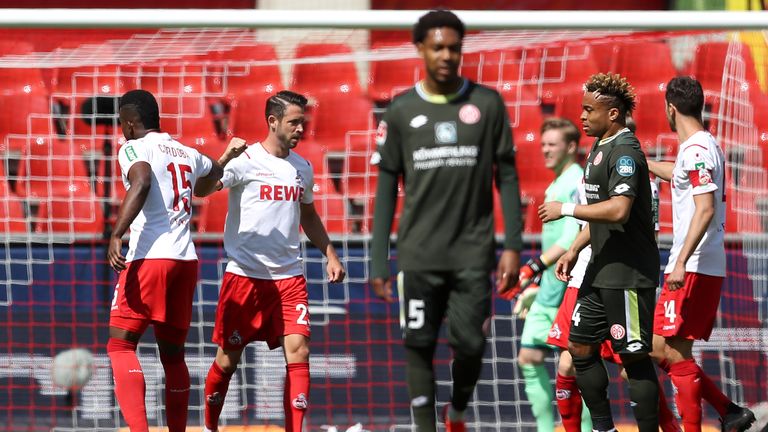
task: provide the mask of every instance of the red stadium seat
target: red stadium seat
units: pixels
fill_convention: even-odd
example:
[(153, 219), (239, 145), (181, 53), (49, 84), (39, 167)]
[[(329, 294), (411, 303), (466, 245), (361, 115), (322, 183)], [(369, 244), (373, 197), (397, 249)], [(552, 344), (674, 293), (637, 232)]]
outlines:
[(258, 141), (263, 141), (268, 135), (268, 126), (264, 114), (267, 100), (272, 94), (264, 92), (255, 92), (251, 93), (239, 93), (231, 102), (230, 122), (229, 126), (232, 130), (234, 135), (245, 139), (249, 144)]
[(636, 99), (636, 106), (632, 116), (636, 124), (636, 135), (644, 151), (649, 155), (653, 155), (663, 153), (664, 149), (659, 136), (670, 132), (670, 127), (665, 112), (666, 103), (664, 90), (657, 88), (649, 87), (638, 91)]
[(4, 169), (3, 164), (0, 163), (0, 229), (5, 233), (23, 233), (28, 232), (27, 221), (24, 215), (23, 204), (22, 200), (15, 194), (10, 189)]
[(677, 72), (673, 64), (669, 45), (661, 41), (639, 41), (616, 45), (616, 54), (609, 70), (625, 77), (632, 86), (639, 90), (646, 89), (662, 90), (673, 77), (677, 76)]
[[(301, 43), (297, 46), (294, 58), (298, 60), (316, 57), (320, 57), (322, 61), (314, 61), (310, 63), (301, 63), (294, 65), (291, 87), (302, 94), (317, 95), (325, 93), (344, 93), (359, 94), (361, 91), (355, 63), (352, 59), (353, 51), (345, 44), (319, 43)], [(325, 59), (333, 56), (341, 56), (343, 60), (330, 60), (326, 62)]]
[[(725, 62), (729, 48), (730, 43), (738, 44), (744, 63), (744, 74), (746, 82), (752, 87), (758, 87), (755, 66), (749, 46), (743, 43), (733, 42), (706, 42), (698, 45), (696, 51), (694, 59), (690, 66), (690, 72), (696, 79), (700, 81), (705, 90), (710, 90), (716, 92), (720, 91), (722, 84), (723, 76), (727, 74), (732, 76), (736, 74), (736, 70), (729, 71), (725, 71)], [(734, 61), (733, 67), (739, 67)]]
[(673, 219), (672, 215), (671, 190), (670, 182), (662, 181), (659, 184), (659, 214), (660, 234), (668, 234), (672, 233), (672, 229)]
[(313, 109), (313, 122), (315, 130), (314, 140), (332, 151), (345, 151), (347, 146), (346, 139), (349, 132), (358, 131), (356, 132), (367, 131), (375, 129), (372, 107), (368, 99), (361, 95), (337, 93), (328, 93), (317, 99), (317, 104)]
[(539, 74), (540, 66), (540, 50), (526, 49), (505, 49), (467, 53), (463, 55), (463, 61), (461, 71), (462, 75), (474, 81), (497, 89), (505, 84), (514, 86), (531, 85)]
[(0, 75), (0, 106), (14, 108), (2, 110), (0, 114), (0, 145), (8, 134), (26, 134), (30, 132), (29, 119), (31, 115), (50, 116), (51, 110), (48, 98), (47, 90), (44, 85), (38, 69), (2, 69)]
[(68, 196), (58, 196), (53, 200), (45, 200), (40, 202), (36, 219), (35, 232), (40, 233), (65, 233), (74, 235), (86, 233), (95, 236), (102, 234), (104, 230), (104, 221), (102, 204), (98, 202), (92, 194), (89, 188), (72, 187)]
[(359, 134), (353, 134), (349, 136), (349, 146), (345, 152), (344, 167), (342, 178), (342, 189), (345, 195), (352, 198), (363, 198), (373, 196), (376, 190), (377, 168), (371, 164), (371, 156), (375, 150), (374, 134), (373, 130)]
[(554, 104), (559, 96), (565, 94), (579, 93), (583, 94), (583, 86), (590, 76), (600, 71), (594, 58), (594, 54), (589, 46), (580, 45), (549, 48), (542, 54), (542, 67), (541, 74), (543, 103)]
[(183, 144), (190, 147), (194, 148), (200, 152), (217, 160), (226, 147), (226, 143), (222, 140), (216, 132), (211, 114), (206, 111), (202, 117), (181, 117), (170, 119), (163, 119), (161, 122), (161, 128)]
[(327, 231), (332, 234), (341, 234), (350, 232), (350, 221), (347, 217), (347, 203), (343, 197), (336, 191), (332, 181), (327, 178), (315, 178), (315, 184), (313, 190), (315, 208), (325, 226)]
[[(408, 89), (425, 76), (423, 60), (414, 55), (414, 57), (371, 61), (370, 65), (371, 69), (368, 90), (369, 97), (374, 101), (381, 102), (389, 101), (396, 95)], [(399, 52), (416, 50), (411, 44), (400, 44), (382, 43), (371, 46), (373, 50), (383, 52), (390, 50)]]
[(86, 167), (79, 150), (73, 146), (71, 142), (61, 141), (51, 136), (31, 136), (26, 144), (19, 168), (19, 181), (16, 187), (16, 191), (20, 196), (28, 199), (44, 201), (49, 198), (67, 195), (73, 190), (82, 191), (86, 190), (90, 193), (89, 179)]
[[(216, 91), (220, 89), (224, 93), (235, 97), (254, 92), (259, 93), (274, 93), (283, 88), (281, 75), (278, 64), (276, 51), (272, 44), (264, 43), (254, 43), (247, 45), (237, 46), (229, 50), (216, 51), (210, 52), (207, 56), (208, 60), (216, 61), (215, 65), (207, 65), (207, 80), (209, 91)], [(269, 61), (269, 64), (262, 64)]]

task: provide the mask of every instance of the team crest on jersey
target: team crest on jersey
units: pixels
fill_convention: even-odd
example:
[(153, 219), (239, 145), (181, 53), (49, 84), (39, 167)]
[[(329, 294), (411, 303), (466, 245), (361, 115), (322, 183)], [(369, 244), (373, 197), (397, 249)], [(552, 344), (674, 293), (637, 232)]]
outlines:
[(635, 171), (635, 162), (631, 157), (627, 156), (623, 156), (618, 159), (616, 165), (616, 169), (619, 175), (626, 177), (632, 176)]
[(420, 127), (427, 123), (428, 119), (425, 115), (421, 114), (414, 117), (410, 122), (410, 126), (415, 129)]
[(125, 152), (127, 157), (129, 161), (132, 161), (138, 158), (133, 147), (131, 146), (127, 146)]
[(698, 173), (699, 185), (704, 185), (708, 184), (712, 181), (710, 172), (707, 169), (703, 168), (699, 169)]
[(237, 330), (236, 329), (230, 337), (229, 336), (228, 342), (232, 345), (241, 345), (242, 343), (242, 338)]
[(473, 104), (465, 104), (459, 111), (459, 117), (462, 122), (466, 124), (474, 124), (478, 122), (481, 117), (481, 113), (478, 107)]
[(623, 339), (626, 333), (625, 330), (623, 326), (619, 324), (613, 324), (610, 329), (610, 333), (612, 338), (618, 340)]
[(452, 121), (446, 122), (437, 122), (435, 125), (435, 142), (438, 144), (453, 144), (457, 143), (457, 129), (456, 122)]
[(386, 122), (382, 120), (379, 124), (376, 131), (375, 140), (376, 144), (380, 146), (385, 144), (384, 143), (386, 142), (387, 132), (387, 124)]
[(308, 405), (308, 401), (305, 394), (303, 393), (299, 393), (296, 398), (293, 399), (292, 404), (294, 408), (298, 409), (303, 410), (307, 409)]
[(550, 330), (548, 336), (551, 338), (560, 340), (559, 339), (561, 338), (562, 332), (559, 327), (558, 323), (554, 323), (554, 324)]
[(593, 163), (594, 166), (596, 166), (600, 164), (602, 160), (603, 156), (603, 155), (602, 151), (599, 151), (597, 155), (595, 157)]

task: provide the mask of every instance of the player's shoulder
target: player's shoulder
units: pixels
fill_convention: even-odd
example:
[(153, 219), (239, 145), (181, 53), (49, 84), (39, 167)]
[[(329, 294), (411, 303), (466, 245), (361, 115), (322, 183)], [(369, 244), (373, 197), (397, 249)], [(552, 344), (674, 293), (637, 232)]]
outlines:
[(399, 93), (393, 97), (388, 107), (388, 111), (399, 109), (406, 107), (411, 104), (415, 101), (421, 100), (421, 97), (419, 96), (415, 86)]
[(644, 155), (640, 143), (635, 134), (630, 131), (626, 131), (617, 135), (610, 149), (612, 157), (618, 157), (623, 155), (635, 157), (642, 157), (644, 160)]
[(683, 154), (694, 152), (708, 152), (718, 149), (718, 143), (711, 133), (705, 130), (696, 132), (681, 144), (678, 153)]
[(288, 162), (295, 166), (296, 168), (311, 167), (311, 163), (306, 159), (294, 150), (290, 150), (289, 154), (287, 158)]

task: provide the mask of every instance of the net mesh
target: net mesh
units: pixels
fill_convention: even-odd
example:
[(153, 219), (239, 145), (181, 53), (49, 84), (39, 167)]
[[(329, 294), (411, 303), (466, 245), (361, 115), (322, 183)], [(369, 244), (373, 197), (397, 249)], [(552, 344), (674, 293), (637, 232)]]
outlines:
[[(359, 422), (367, 430), (410, 430), (410, 411), (405, 386), (405, 366), (396, 308), (373, 299), (367, 286), (368, 247), (376, 173), (371, 164), (377, 120), (392, 97), (423, 77), (422, 64), (406, 37), (385, 38), (364, 30), (303, 30), (185, 29), (135, 32), (24, 31), (3, 33), (0, 42), (0, 223), (3, 227), (0, 260), (0, 423), (7, 430), (103, 430), (123, 426), (113, 394), (111, 371), (105, 350), (108, 316), (116, 277), (105, 262), (107, 236), (124, 192), (115, 157), (123, 141), (115, 116), (116, 96), (132, 88), (152, 90), (160, 102), (162, 127), (180, 141), (216, 158), (232, 134), (254, 142), (267, 136), (263, 113), (265, 98), (285, 87), (310, 95), (308, 133), (297, 151), (315, 166), (315, 205), (335, 241), (350, 276), (343, 284), (327, 285), (320, 253), (304, 244), (312, 319), (311, 404), (307, 422), (311, 430), (349, 427)], [(540, 228), (534, 210), (552, 176), (544, 168), (538, 145), (539, 125), (550, 114), (578, 121), (583, 82), (594, 72), (612, 70), (626, 75), (638, 91), (637, 133), (649, 158), (670, 159), (676, 154), (677, 136), (669, 132), (663, 112), (664, 84), (677, 73), (692, 73), (704, 84), (706, 95), (705, 121), (726, 151), (728, 168), (728, 275), (713, 339), (696, 345), (697, 359), (734, 402), (752, 404), (768, 400), (766, 321), (765, 173), (768, 126), (760, 113), (767, 106), (765, 33), (554, 31), (475, 32), (465, 38), (462, 75), (497, 89), (507, 102), (517, 150), (525, 211), (526, 256), (537, 252)], [(529, 430), (535, 425), (516, 360), (523, 322), (512, 315), (510, 303), (497, 298), (482, 375), (468, 412), (469, 427), (485, 431)], [(217, 348), (210, 342), (218, 290), (226, 261), (221, 242), (227, 194), (223, 192), (194, 202), (193, 225), (201, 268), (186, 354), (192, 379), (189, 425), (202, 425), (204, 379)], [(251, 343), (230, 386), (221, 419), (224, 425), (282, 424), (283, 357), (281, 352)], [(95, 354), (93, 377), (79, 393), (56, 387), (51, 378), (51, 358), (70, 347), (85, 347)], [(163, 376), (151, 335), (140, 344), (139, 353), (147, 382), (146, 402), (151, 424), (164, 425)], [(438, 410), (449, 399), (449, 350), (442, 344), (437, 356)], [(631, 423), (627, 389), (617, 378), (611, 386), (614, 415)], [(669, 187), (661, 184), (662, 241), (669, 245), (671, 214)], [(550, 356), (546, 364), (554, 374), (556, 357)], [(705, 421), (713, 423), (717, 414), (708, 410)]]

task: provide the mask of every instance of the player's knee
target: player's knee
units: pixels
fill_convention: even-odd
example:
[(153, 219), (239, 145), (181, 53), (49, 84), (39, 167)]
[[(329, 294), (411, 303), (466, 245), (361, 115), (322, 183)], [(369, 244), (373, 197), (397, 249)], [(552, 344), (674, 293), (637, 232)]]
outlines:
[(310, 351), (309, 346), (303, 345), (294, 348), (291, 352), (286, 351), (286, 358), (289, 363), (305, 363), (309, 361)]
[(237, 369), (239, 361), (226, 356), (217, 357), (215, 361), (221, 370), (226, 374), (233, 374)]
[(650, 355), (657, 363), (662, 361), (666, 359), (666, 339), (662, 336), (658, 335), (654, 335), (652, 342), (652, 351)]
[(575, 376), (575, 369), (573, 365), (572, 357), (568, 351), (562, 351), (558, 363), (558, 373), (563, 376)]
[(591, 357), (596, 350), (594, 346), (570, 341), (569, 343), (568, 350), (573, 359), (574, 364), (577, 357), (584, 358)]
[(542, 364), (544, 360), (545, 354), (543, 350), (527, 348), (522, 348), (518, 354), (518, 366), (537, 365)]

